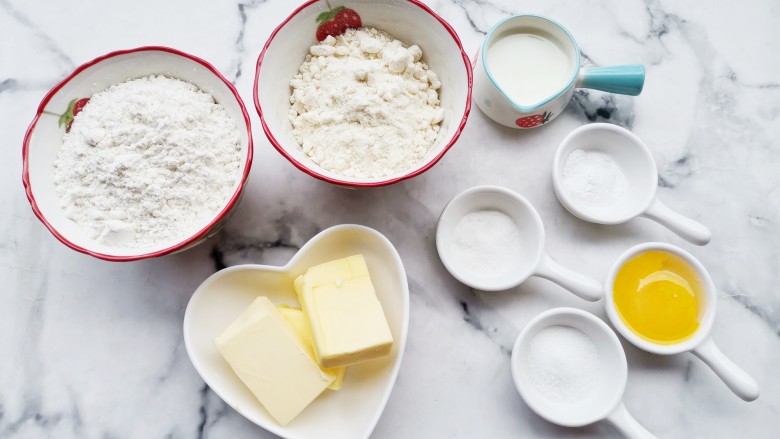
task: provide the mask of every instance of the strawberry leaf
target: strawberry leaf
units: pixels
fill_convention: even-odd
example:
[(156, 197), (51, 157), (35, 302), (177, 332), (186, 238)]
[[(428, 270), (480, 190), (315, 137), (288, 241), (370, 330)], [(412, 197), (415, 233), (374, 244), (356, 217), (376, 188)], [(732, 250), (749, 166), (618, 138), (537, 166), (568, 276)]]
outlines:
[(73, 113), (73, 109), (75, 104), (78, 99), (72, 99), (69, 103), (67, 108), (65, 112), (59, 117), (58, 122), (59, 127), (65, 126), (69, 123), (74, 119)]
[(62, 116), (61, 114), (58, 120), (58, 127), (61, 127), (67, 124), (69, 121), (66, 114), (63, 114)]
[(323, 12), (318, 15), (316, 19), (317, 23), (320, 25), (324, 23), (333, 19), (337, 13), (345, 8), (344, 6), (340, 6), (331, 10)]

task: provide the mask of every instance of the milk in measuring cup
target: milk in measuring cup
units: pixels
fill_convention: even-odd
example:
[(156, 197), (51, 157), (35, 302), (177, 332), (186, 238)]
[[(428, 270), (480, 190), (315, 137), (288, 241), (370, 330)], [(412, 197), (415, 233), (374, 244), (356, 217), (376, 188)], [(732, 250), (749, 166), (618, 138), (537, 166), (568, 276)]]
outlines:
[(515, 103), (522, 106), (531, 106), (539, 103), (559, 92), (570, 80), (574, 67), (570, 58), (555, 40), (540, 33), (508, 33), (495, 39), (487, 51), (487, 66), (490, 74), (503, 92)]

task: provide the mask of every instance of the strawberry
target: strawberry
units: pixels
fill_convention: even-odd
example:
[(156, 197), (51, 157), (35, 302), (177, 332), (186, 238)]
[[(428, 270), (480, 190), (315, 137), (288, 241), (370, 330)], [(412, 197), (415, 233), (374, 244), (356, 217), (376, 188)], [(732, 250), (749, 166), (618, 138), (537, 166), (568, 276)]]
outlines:
[(80, 113), (89, 100), (89, 98), (82, 98), (80, 99), (73, 99), (70, 101), (66, 110), (63, 114), (61, 114), (58, 121), (58, 126), (66, 126), (66, 132), (69, 132), (72, 125), (74, 119), (77, 114)]
[(316, 33), (316, 37), (318, 41), (323, 41), (329, 36), (335, 37), (343, 33), (346, 29), (342, 24), (335, 21), (326, 21), (318, 27)]
[(316, 37), (318, 41), (322, 41), (329, 36), (337, 36), (341, 34), (348, 28), (357, 28), (362, 26), (362, 21), (357, 13), (353, 10), (342, 6), (338, 6), (322, 13), (318, 15), (316, 19), (318, 26), (316, 33)]
[(74, 103), (73, 110), (73, 116), (75, 117), (84, 107), (89, 101), (89, 98), (82, 98), (78, 100)]
[(344, 23), (345, 29), (352, 28), (358, 28), (362, 27), (362, 21), (360, 17), (357, 12), (353, 10), (348, 8), (344, 8), (337, 12), (333, 20), (337, 22)]
[(552, 113), (548, 112), (544, 112), (543, 114), (539, 115), (528, 116), (520, 118), (518, 118), (515, 122), (519, 127), (524, 128), (533, 128), (544, 124), (550, 121)]

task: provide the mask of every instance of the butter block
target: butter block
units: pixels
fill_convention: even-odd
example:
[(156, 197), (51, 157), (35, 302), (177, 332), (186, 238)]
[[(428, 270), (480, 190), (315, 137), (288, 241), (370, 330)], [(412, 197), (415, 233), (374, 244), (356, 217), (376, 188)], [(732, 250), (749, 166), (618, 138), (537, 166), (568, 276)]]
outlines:
[[(283, 317), (287, 320), (295, 330), (297, 334), (300, 338), (302, 343), (306, 345), (308, 354), (312, 361), (316, 361), (316, 355), (314, 351), (312, 336), (305, 316), (302, 310), (285, 306), (279, 306), (278, 308)], [(347, 367), (329, 368), (321, 368), (327, 375), (335, 378), (328, 388), (332, 390), (339, 390), (342, 386)]]
[(285, 425), (293, 419), (333, 382), (335, 378), (323, 372), (318, 365), (307, 353), (307, 349), (291, 326), (267, 297), (258, 297), (251, 305), (214, 340), (216, 347), (241, 380), (279, 424)]
[(371, 280), (365, 260), (361, 254), (315, 266), (309, 269), (306, 273), (295, 280), (294, 285), (311, 331), (314, 349), (317, 361), (323, 367), (330, 368), (350, 365), (388, 355), (391, 351), (393, 340), (387, 321)]

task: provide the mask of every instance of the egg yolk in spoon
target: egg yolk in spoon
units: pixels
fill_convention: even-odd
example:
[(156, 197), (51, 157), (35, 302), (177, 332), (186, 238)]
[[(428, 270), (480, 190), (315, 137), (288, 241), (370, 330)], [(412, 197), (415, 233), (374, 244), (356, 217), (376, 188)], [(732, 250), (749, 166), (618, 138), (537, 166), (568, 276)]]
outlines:
[(615, 279), (613, 287), (613, 297), (618, 313), (625, 324), (635, 333), (642, 338), (653, 343), (667, 345), (680, 342), (692, 336), (699, 326), (703, 297), (700, 283), (695, 271), (689, 264), (676, 255), (663, 251), (648, 251), (634, 256), (621, 267)]

